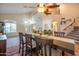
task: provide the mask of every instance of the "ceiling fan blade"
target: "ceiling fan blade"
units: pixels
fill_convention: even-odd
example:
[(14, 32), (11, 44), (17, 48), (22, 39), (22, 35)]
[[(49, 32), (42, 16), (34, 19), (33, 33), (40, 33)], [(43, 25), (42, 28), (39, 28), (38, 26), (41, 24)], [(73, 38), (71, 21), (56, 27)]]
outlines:
[(55, 8), (60, 6), (58, 5), (49, 5), (51, 6), (47, 6), (47, 8)]

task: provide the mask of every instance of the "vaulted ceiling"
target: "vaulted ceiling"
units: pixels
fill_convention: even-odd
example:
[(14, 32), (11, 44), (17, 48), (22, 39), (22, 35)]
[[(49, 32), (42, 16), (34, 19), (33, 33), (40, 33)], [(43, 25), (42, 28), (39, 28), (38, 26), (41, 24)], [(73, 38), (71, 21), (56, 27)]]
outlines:
[[(37, 7), (38, 3), (0, 3), (0, 13), (28, 13), (37, 12)], [(71, 9), (72, 9), (74, 5), (75, 9), (78, 9), (79, 5), (79, 4), (75, 3), (71, 4), (72, 3), (66, 4), (62, 3), (66, 6), (64, 7), (68, 6), (66, 7), (71, 6), (72, 6)], [(61, 3), (60, 5), (62, 5)], [(78, 7), (77, 8), (77, 6), (78, 6)], [(69, 9), (68, 8), (68, 10), (69, 10)]]
[(37, 4), (35, 3), (0, 3), (0, 13), (30, 13), (36, 11), (37, 8), (31, 8), (33, 7), (37, 7)]

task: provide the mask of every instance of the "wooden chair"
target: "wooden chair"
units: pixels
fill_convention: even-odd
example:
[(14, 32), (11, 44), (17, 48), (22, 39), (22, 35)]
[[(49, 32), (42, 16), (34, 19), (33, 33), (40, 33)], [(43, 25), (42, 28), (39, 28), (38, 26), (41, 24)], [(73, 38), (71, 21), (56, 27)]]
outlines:
[(54, 32), (54, 36), (60, 37), (64, 37), (65, 33), (66, 32)]
[(19, 32), (19, 54), (20, 52), (23, 57), (24, 53), (24, 49), (25, 43), (23, 36), (24, 36), (23, 33)]
[(36, 42), (36, 55), (38, 56), (42, 55), (40, 56), (43, 56), (43, 46), (42, 41), (39, 37), (35, 36), (34, 35), (34, 39)]
[[(39, 37), (34, 36), (34, 37), (30, 34), (25, 34), (26, 42), (26, 50), (25, 55), (31, 55), (29, 56), (37, 55), (35, 56), (43, 55), (43, 51), (42, 53), (43, 49), (42, 51), (42, 45), (38, 38)], [(33, 41), (35, 41), (35, 45), (37, 46), (33, 46)]]
[[(47, 52), (47, 45), (49, 45), (49, 51), (48, 49), (49, 53), (49, 56), (51, 56), (51, 47), (49, 43), (50, 43), (48, 39), (47, 41), (46, 38), (43, 38), (36, 36), (33, 37), (31, 34), (25, 34), (26, 42), (26, 50), (25, 55), (27, 56), (28, 55), (33, 56), (35, 54), (37, 56), (47, 56), (48, 55)], [(34, 48), (33, 46), (32, 42), (33, 44), (32, 40), (34, 40), (36, 45)]]
[(26, 42), (26, 46), (25, 55), (27, 56), (28, 55), (32, 56), (34, 54), (32, 52), (34, 51), (32, 51), (33, 49), (32, 45), (33, 47), (32, 43), (32, 39), (33, 39), (31, 34), (25, 34)]
[[(65, 32), (54, 32), (55, 36), (60, 37), (65, 37)], [(58, 49), (57, 50), (60, 54), (60, 55), (64, 56), (64, 51), (61, 50), (57, 48), (54, 49)], [(56, 47), (55, 45), (54, 47)]]
[[(38, 53), (37, 51), (38, 55), (39, 55), (39, 54), (43, 56), (47, 56), (48, 54), (47, 52), (50, 52), (49, 53), (49, 56), (51, 56), (51, 48), (50, 50), (51, 47), (49, 43), (50, 43), (48, 39), (47, 41), (46, 38), (37, 37), (35, 38), (37, 43), (36, 42), (37, 48)], [(50, 49), (47, 51), (47, 45), (48, 46), (50, 46), (48, 48)]]

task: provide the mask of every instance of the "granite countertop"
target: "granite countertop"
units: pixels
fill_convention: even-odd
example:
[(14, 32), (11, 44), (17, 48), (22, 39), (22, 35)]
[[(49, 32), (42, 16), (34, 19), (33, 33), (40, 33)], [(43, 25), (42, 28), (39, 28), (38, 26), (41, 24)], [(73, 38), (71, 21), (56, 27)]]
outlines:
[(7, 39), (6, 35), (0, 35), (0, 40), (6, 40)]

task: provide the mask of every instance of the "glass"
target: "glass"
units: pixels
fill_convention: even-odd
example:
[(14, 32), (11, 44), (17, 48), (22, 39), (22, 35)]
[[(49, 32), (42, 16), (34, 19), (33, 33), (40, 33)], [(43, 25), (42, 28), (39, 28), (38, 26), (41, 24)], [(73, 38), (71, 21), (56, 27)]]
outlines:
[(9, 33), (10, 31), (10, 23), (5, 23), (5, 28), (4, 29), (6, 33)]
[(16, 24), (11, 24), (10, 26), (11, 32), (16, 32)]
[(5, 23), (4, 30), (5, 33), (16, 32), (16, 24), (14, 23)]

